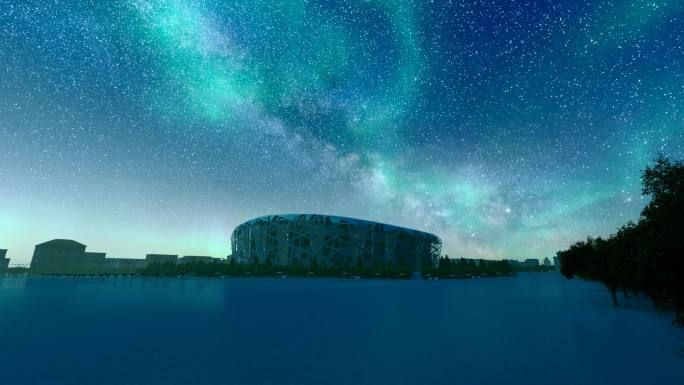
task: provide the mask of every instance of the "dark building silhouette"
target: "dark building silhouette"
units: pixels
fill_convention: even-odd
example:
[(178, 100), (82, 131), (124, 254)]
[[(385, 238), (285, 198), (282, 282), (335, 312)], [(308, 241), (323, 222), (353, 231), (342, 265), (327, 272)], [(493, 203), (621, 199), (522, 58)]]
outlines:
[(30, 266), (31, 270), (41, 273), (51, 274), (68, 273), (72, 272), (84, 262), (86, 245), (80, 243), (72, 240), (64, 239), (55, 239), (36, 245)]
[(8, 269), (10, 259), (6, 258), (7, 249), (0, 249), (0, 271)]
[(504, 259), (509, 265), (515, 267), (519, 267), (523, 265), (523, 263), (517, 260), (513, 259)]
[(251, 220), (237, 227), (231, 236), (232, 256), (237, 262), (244, 263), (257, 261), (261, 263), (268, 262), (278, 265), (298, 264), (304, 266), (311, 266), (314, 261), (334, 267), (344, 267), (361, 261), (367, 264), (379, 263), (383, 264), (404, 265), (419, 272), (420, 266), (433, 265), (441, 253), (441, 241), (439, 237), (429, 233), (376, 222), (344, 217), (312, 214), (290, 214), (265, 216)]
[(106, 258), (106, 253), (100, 252), (86, 252), (86, 245), (80, 243), (73, 240), (63, 239), (56, 239), (36, 245), (30, 267), (32, 271), (42, 274), (89, 274), (112, 273), (133, 273), (142, 268), (147, 267), (147, 261), (142, 259)]
[(160, 254), (147, 254), (145, 259), (149, 264), (158, 263), (156, 264), (171, 263), (176, 264), (178, 261), (178, 255)]
[(527, 267), (539, 267), (540, 265), (539, 260), (535, 258), (529, 258), (524, 261), (524, 266)]
[(183, 263), (215, 263), (221, 261), (221, 259), (204, 256), (185, 256), (179, 260), (178, 255), (160, 254), (147, 254), (145, 259), (119, 258), (106, 258), (106, 253), (100, 252), (86, 252), (86, 245), (73, 240), (63, 239), (56, 239), (36, 245), (30, 267), (33, 272), (40, 274), (134, 274), (152, 264), (170, 263), (174, 264)]
[(106, 253), (102, 252), (84, 252), (83, 258), (79, 263), (101, 270), (104, 266), (105, 256), (106, 258)]
[(104, 261), (104, 265), (103, 272), (111, 274), (131, 274), (136, 272), (141, 269), (143, 269), (148, 266), (148, 261), (144, 259), (116, 258), (105, 258)]
[(215, 258), (208, 256), (184, 256), (178, 260), (179, 265), (180, 264), (197, 263), (216, 263), (220, 261), (220, 259), (219, 258)]

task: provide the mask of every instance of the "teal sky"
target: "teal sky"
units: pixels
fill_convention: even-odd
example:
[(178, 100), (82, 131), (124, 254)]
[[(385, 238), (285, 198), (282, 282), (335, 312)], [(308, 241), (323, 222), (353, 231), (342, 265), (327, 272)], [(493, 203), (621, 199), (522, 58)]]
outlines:
[(443, 239), (447, 255), (477, 258), (544, 257), (589, 234), (606, 235), (630, 219), (636, 219), (645, 202), (640, 194), (639, 173), (658, 154), (684, 158), (684, 1), (533, 1), (527, 2), (346, 0), (342, 1), (206, 1), (199, 0), (0, 2), (0, 248), (7, 248), (14, 263), (28, 263), (35, 244), (54, 238), (73, 238), (111, 256), (137, 258), (151, 252), (227, 256), (232, 228), (249, 219), (266, 214), (305, 212), (357, 217), (433, 232)]

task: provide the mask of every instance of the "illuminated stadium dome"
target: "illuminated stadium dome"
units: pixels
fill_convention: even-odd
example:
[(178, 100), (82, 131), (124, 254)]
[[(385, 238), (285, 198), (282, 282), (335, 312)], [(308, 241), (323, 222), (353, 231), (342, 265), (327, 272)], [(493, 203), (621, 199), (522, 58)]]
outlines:
[(376, 222), (344, 217), (312, 214), (288, 214), (264, 216), (243, 223), (234, 230), (231, 239), (233, 258), (240, 263), (270, 263), (276, 265), (298, 265), (308, 267), (315, 263), (343, 269), (361, 260), (365, 264), (380, 264), (406, 267), (418, 271), (421, 266), (433, 265), (441, 253), (441, 241), (439, 237), (429, 233)]

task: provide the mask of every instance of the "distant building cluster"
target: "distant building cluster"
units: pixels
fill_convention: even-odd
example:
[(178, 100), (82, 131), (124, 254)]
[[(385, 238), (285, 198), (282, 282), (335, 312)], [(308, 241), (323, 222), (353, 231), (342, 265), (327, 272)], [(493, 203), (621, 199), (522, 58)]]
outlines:
[[(384, 224), (347, 218), (316, 215), (283, 215), (257, 218), (238, 227), (232, 235), (233, 257), (237, 263), (270, 263), (276, 265), (297, 263), (307, 266), (318, 257), (318, 263), (328, 263), (334, 266), (348, 264), (361, 258), (365, 263), (403, 263), (420, 272), (420, 265), (431, 266), (438, 257), (442, 247), (439, 238), (431, 234)], [(189, 255), (181, 257), (171, 254), (147, 254), (144, 259), (117, 258), (107, 258), (106, 253), (86, 251), (87, 246), (74, 240), (64, 239), (54, 239), (35, 246), (30, 266), (31, 271), (40, 274), (132, 274), (155, 264), (169, 264), (173, 265), (227, 263), (227, 259), (215, 258), (208, 256)], [(541, 267), (560, 269), (560, 260), (553, 256), (553, 263), (546, 257), (541, 261), (535, 257), (523, 260), (505, 259), (513, 268), (534, 270)], [(6, 249), (0, 249), (0, 271), (7, 270), (9, 266)], [(485, 259), (466, 259), (479, 266)]]
[(558, 262), (556, 257), (554, 257), (554, 265), (551, 264), (551, 260), (547, 257), (545, 257), (540, 264), (539, 259), (535, 258), (528, 258), (523, 261), (514, 260), (512, 259), (508, 259), (507, 262), (511, 265), (515, 267), (522, 268), (537, 268), (543, 266), (548, 268), (552, 266), (559, 270)]
[[(205, 256), (185, 256), (179, 259), (178, 255), (158, 254), (147, 254), (145, 259), (111, 258), (106, 258), (106, 252), (89, 252), (85, 250), (87, 246), (73, 240), (63, 239), (55, 239), (36, 245), (30, 266), (31, 271), (41, 274), (131, 274), (152, 264), (161, 264), (168, 263), (177, 264), (200, 263), (218, 263), (226, 260)], [(4, 253), (0, 252), (0, 256), (4, 257)]]

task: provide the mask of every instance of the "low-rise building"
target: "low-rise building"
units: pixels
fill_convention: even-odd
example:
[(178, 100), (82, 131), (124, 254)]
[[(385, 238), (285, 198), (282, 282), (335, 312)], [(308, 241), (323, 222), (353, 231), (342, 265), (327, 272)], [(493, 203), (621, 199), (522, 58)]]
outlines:
[(220, 259), (219, 258), (215, 258), (208, 256), (194, 256), (188, 255), (190, 256), (184, 256), (178, 260), (180, 264), (199, 263), (207, 263), (205, 264), (216, 263), (220, 261)]
[(85, 258), (85, 253), (86, 245), (80, 243), (72, 240), (64, 239), (54, 239), (35, 246), (30, 266), (31, 270), (43, 274), (64, 274), (79, 273), (86, 269), (83, 265)]
[(103, 272), (109, 274), (132, 274), (136, 273), (140, 270), (146, 268), (148, 265), (148, 261), (144, 259), (115, 258), (114, 258), (106, 258), (104, 261), (104, 267)]
[[(85, 252), (87, 246), (73, 240), (63, 239), (56, 239), (36, 245), (30, 267), (33, 272), (40, 274), (135, 274), (152, 264), (205, 263), (221, 263), (221, 259), (208, 256), (185, 256), (179, 260), (178, 255), (164, 254), (147, 254), (145, 259), (115, 258), (106, 258), (106, 253), (100, 252)], [(0, 259), (0, 268), (2, 265), (2, 259)], [(3, 258), (4, 253), (0, 253)]]
[(171, 263), (176, 264), (178, 261), (178, 255), (162, 254), (147, 254), (145, 258), (149, 265), (150, 264), (158, 264)]
[(529, 258), (524, 261), (524, 266), (527, 267), (539, 267), (540, 265), (539, 260), (535, 258)]
[(517, 267), (521, 266), (521, 262), (517, 260), (511, 259), (507, 259), (506, 262), (510, 265), (508, 266)]
[(36, 245), (30, 267), (32, 271), (41, 274), (111, 274), (134, 273), (147, 266), (147, 260), (141, 259), (106, 258), (106, 253), (100, 252), (86, 252), (86, 245), (73, 240), (63, 239), (56, 239)]

